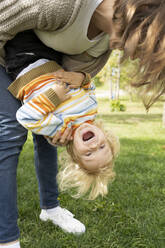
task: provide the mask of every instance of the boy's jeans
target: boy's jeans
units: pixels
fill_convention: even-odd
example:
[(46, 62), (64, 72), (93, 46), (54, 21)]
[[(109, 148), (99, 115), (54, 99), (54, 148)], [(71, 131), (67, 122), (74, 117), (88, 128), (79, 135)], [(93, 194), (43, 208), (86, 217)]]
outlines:
[[(27, 131), (16, 121), (16, 111), (21, 105), (20, 101), (18, 101), (8, 92), (7, 88), (10, 84), (11, 80), (6, 73), (3, 67), (0, 64), (0, 243), (4, 243), (16, 240), (19, 236), (19, 230), (17, 224), (17, 219), (18, 215), (17, 210), (17, 197), (16, 174), (18, 159), (22, 147), (26, 140), (27, 135)], [(57, 199), (58, 195), (58, 190), (56, 182), (57, 166), (57, 152), (56, 148), (52, 146), (41, 136), (33, 135), (35, 155), (35, 163), (37, 176), (39, 184), (40, 201), (41, 208), (50, 208), (58, 206), (59, 204)]]

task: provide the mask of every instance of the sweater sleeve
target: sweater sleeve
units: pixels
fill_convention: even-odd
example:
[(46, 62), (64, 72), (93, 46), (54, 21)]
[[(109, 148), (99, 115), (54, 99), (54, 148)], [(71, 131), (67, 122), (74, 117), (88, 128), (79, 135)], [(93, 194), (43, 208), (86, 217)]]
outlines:
[(18, 121), (22, 126), (31, 131), (37, 134), (44, 135), (51, 137), (53, 137), (57, 131), (57, 127), (62, 123), (62, 120), (57, 117), (53, 112), (56, 108), (56, 106), (47, 98), (47, 94), (44, 93), (32, 99), (24, 104), (17, 110), (16, 117)]
[(79, 71), (87, 73), (89, 73), (91, 77), (94, 77), (104, 66), (107, 62), (111, 53), (111, 50), (108, 50), (108, 51), (96, 58), (93, 57), (89, 55), (87, 57), (86, 53), (81, 54), (81, 56), (75, 56), (63, 55), (62, 67), (66, 70), (69, 71)]

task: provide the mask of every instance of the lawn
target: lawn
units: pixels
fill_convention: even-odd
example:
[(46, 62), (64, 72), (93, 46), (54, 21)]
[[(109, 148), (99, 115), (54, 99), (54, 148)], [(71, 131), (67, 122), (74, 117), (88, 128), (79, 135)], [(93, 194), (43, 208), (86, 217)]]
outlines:
[[(76, 236), (65, 233), (50, 223), (42, 223), (39, 219), (40, 208), (39, 207), (39, 199), (37, 185), (33, 163), (33, 147), (30, 134), (20, 157), (18, 169), (18, 195), (19, 217), (19, 224), (21, 231), (21, 244), (23, 248), (165, 248), (165, 146), (165, 128), (162, 127), (162, 103), (158, 103), (153, 107), (147, 115), (141, 103), (124, 102), (127, 106), (127, 112), (111, 112), (108, 100), (99, 100), (99, 113), (98, 118), (104, 122), (107, 129), (112, 129), (119, 136), (121, 144), (121, 151), (116, 163), (115, 170), (117, 174), (116, 179), (110, 186), (108, 195), (104, 198), (99, 198), (94, 201), (88, 201), (81, 199), (76, 200), (72, 198), (66, 193), (60, 194), (60, 198), (61, 206), (66, 208), (74, 213), (86, 226), (87, 232), (80, 236)], [(59, 149), (59, 153), (63, 153), (63, 149)]]

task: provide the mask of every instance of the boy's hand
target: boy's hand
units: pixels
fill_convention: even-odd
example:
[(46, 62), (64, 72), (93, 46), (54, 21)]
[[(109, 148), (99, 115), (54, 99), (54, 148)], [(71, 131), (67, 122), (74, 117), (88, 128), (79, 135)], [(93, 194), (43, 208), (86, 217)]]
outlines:
[(59, 70), (52, 74), (59, 79), (62, 82), (68, 83), (70, 86), (70, 88), (76, 88), (80, 87), (83, 81), (85, 76), (84, 75), (83, 73), (79, 72), (68, 72), (63, 70)]
[(73, 140), (72, 131), (73, 131), (72, 128), (68, 128), (68, 126), (62, 135), (60, 131), (57, 131), (57, 132), (51, 140), (49, 137), (45, 136), (45, 138), (48, 138), (48, 142), (53, 145), (56, 146), (65, 146), (67, 145), (69, 141)]
[(62, 83), (58, 82), (60, 83), (55, 83), (52, 87), (52, 88), (56, 93), (61, 103), (62, 102), (63, 102), (69, 99), (70, 97), (71, 96), (66, 94), (69, 92), (70, 86), (66, 87), (66, 84), (65, 84), (61, 82)]
[(72, 130), (73, 132), (72, 128), (66, 128), (66, 129), (62, 135), (60, 131), (59, 130), (53, 138), (52, 141), (53, 144), (61, 145), (59, 146), (65, 146), (69, 141), (73, 139), (72, 134)]

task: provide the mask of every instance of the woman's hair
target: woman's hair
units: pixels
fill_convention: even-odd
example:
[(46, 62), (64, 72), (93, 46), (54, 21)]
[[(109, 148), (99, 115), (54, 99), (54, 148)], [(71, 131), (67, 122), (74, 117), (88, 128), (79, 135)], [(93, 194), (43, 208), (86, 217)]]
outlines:
[(114, 24), (119, 36), (121, 38), (118, 44), (118, 47), (122, 47), (124, 50), (123, 61), (129, 57), (133, 59), (139, 58), (139, 68), (138, 72), (140, 77), (137, 83), (132, 83), (132, 85), (136, 87), (140, 87), (140, 91), (144, 104), (147, 110), (161, 95), (165, 94), (165, 0), (116, 0), (114, 6), (113, 24)]
[(67, 146), (67, 151), (71, 157), (72, 161), (66, 161), (61, 167), (57, 176), (59, 182), (59, 186), (62, 191), (64, 191), (72, 188), (76, 190), (77, 193), (73, 193), (72, 196), (77, 198), (88, 195), (87, 199), (92, 200), (94, 199), (99, 195), (105, 196), (108, 192), (108, 183), (112, 181), (115, 177), (115, 172), (113, 171), (114, 161), (114, 160), (118, 153), (120, 148), (119, 140), (113, 133), (109, 131), (105, 131), (102, 127), (100, 123), (93, 123), (102, 129), (102, 130), (105, 134), (110, 148), (112, 153), (112, 159), (108, 164), (103, 167), (105, 168), (101, 168), (97, 171), (89, 171), (85, 169), (82, 167), (80, 162), (75, 154), (74, 155), (73, 148), (73, 144), (72, 140)]

